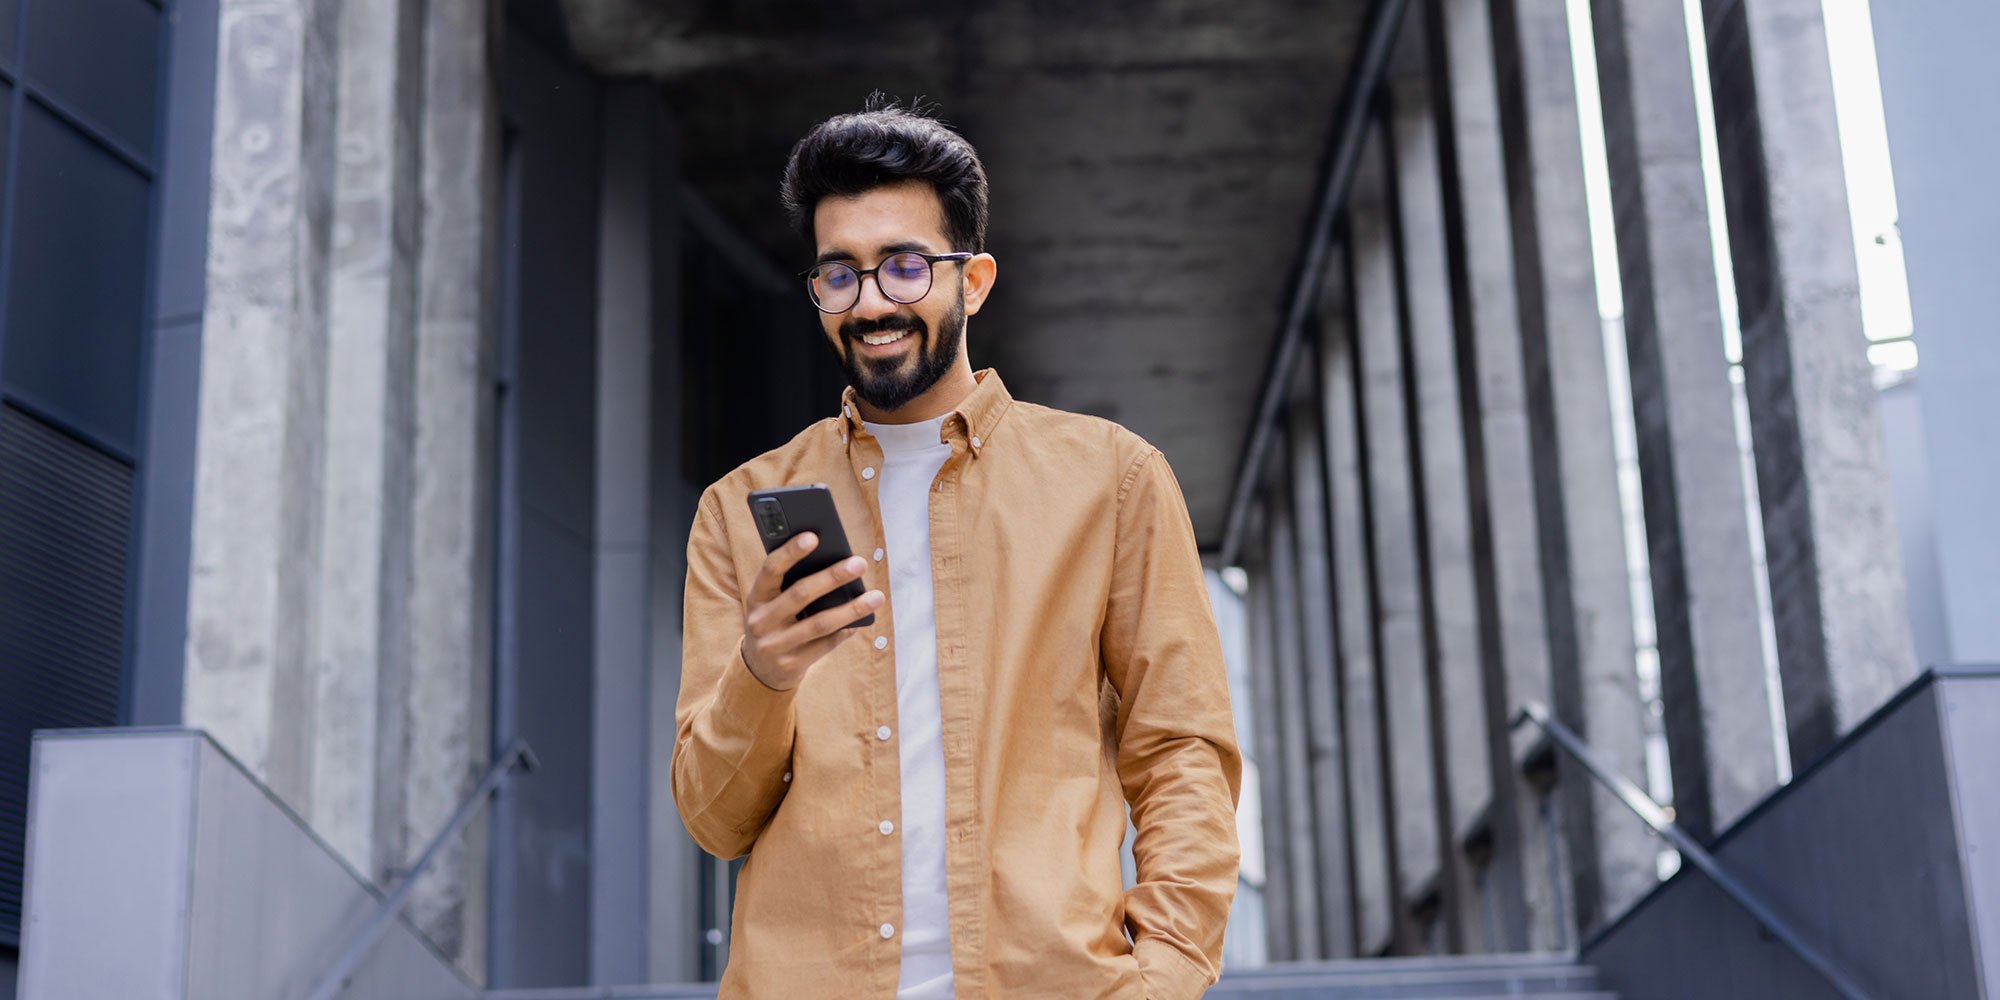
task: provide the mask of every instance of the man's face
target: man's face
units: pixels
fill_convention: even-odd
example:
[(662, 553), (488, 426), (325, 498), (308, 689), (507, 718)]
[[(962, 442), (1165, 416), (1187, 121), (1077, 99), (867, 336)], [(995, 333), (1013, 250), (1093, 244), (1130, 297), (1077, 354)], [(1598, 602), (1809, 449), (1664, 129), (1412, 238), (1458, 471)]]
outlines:
[[(892, 412), (927, 391), (957, 363), (962, 351), (966, 317), (978, 311), (991, 275), (992, 257), (982, 254), (970, 261), (939, 261), (932, 265), (929, 292), (913, 303), (897, 303), (883, 294), (877, 274), (860, 279), (859, 296), (852, 308), (839, 314), (819, 313), (823, 329), (861, 400), (878, 409)], [(866, 272), (903, 250), (937, 255), (954, 251), (946, 238), (943, 207), (932, 186), (912, 180), (877, 188), (858, 195), (825, 198), (815, 207), (814, 224), (818, 263), (840, 262)]]

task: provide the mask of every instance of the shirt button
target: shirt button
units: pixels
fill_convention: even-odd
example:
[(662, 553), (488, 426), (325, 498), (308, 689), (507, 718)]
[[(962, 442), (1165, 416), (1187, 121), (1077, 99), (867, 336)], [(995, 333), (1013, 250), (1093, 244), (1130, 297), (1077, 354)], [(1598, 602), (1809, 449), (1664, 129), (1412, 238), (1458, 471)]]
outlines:
[(882, 820), (878, 826), (880, 833), (885, 836), (892, 834), (894, 830), (894, 823), (888, 820)]
[(879, 741), (885, 741), (889, 740), (892, 734), (891, 728), (885, 725), (880, 727), (874, 732)]
[(880, 936), (886, 940), (894, 937), (895, 929), (892, 924), (887, 923), (883, 923), (879, 929)]
[(888, 643), (887, 636), (877, 636), (873, 644), (877, 650), (885, 649)]
[(973, 436), (970, 440), (971, 446), (976, 449), (981, 447), (981, 439), (977, 436)]
[(873, 480), (876, 471), (871, 467), (865, 467), (862, 471), (862, 478), (865, 480)]
[(878, 546), (872, 553), (873, 560), (879, 562), (883, 560), (884, 556), (884, 550)]

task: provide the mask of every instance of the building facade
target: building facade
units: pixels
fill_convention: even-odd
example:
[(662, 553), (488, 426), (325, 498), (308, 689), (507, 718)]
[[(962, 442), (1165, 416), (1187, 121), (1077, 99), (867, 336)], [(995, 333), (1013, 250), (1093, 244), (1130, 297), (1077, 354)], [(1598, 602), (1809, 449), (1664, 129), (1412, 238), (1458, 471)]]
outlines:
[[(115, 780), (182, 751), (161, 730), (204, 732), (193, 758), (266, 795), (268, 823), (322, 862), (337, 892), (240, 843), (245, 889), (186, 909), (189, 929), (262, 927), (274, 953), (302, 955), (241, 995), (300, 995), (357, 934), (356, 907), (392, 890), (517, 741), (533, 748), (535, 772), (506, 783), (420, 875), (385, 955), (438, 966), (462, 991), (715, 981), (726, 962), (733, 865), (703, 855), (683, 832), (664, 775), (673, 738), (685, 535), (701, 488), (831, 410), (842, 381), (794, 278), (777, 213), (773, 145), (881, 84), (937, 88), (994, 170), (996, 241), (1017, 285), (972, 343), (1026, 397), (1118, 417), (1168, 449), (1207, 553), (1247, 764), (1242, 885), (1226, 948), (1231, 969), (1414, 955), (1561, 953), (1601, 962), (1627, 997), (1676, 954), (1634, 940), (1695, 941), (1748, 997), (1818, 979), (1778, 944), (1711, 914), (1696, 874), (1556, 740), (1517, 716), (1539, 704), (1729, 865), (1783, 869), (1789, 816), (1880, 812), (1898, 781), (1859, 767), (1935, 695), (1935, 758), (1898, 750), (1878, 767), (1937, 793), (1907, 808), (1952, 838), (1895, 847), (1951, 888), (1924, 905), (1802, 889), (1873, 854), (1831, 837), (1819, 864), (1753, 881), (1757, 891), (1885, 996), (1924, 964), (1952, 997), (2000, 980), (2000, 897), (1971, 851), (2000, 824), (2000, 795), (1949, 785), (2000, 718), (1981, 673), (1924, 668), (2000, 662), (2000, 465), (1986, 439), (2000, 420), (1993, 163), (1996, 17), (1935, 0), (1875, 9), (1880, 88), (1915, 333), (1870, 327), (1870, 239), (1859, 240), (1837, 0), (1384, 0), (1322, 15), (1225, 3), (927, 12), (902, 22), (859, 4), (804, 14), (593, 0), (16, 0), (0, 3), (0, 996), (58, 997), (91, 949), (74, 927), (115, 927), (73, 879), (121, 842), (101, 818), (141, 806)], [(1891, 922), (1944, 929), (1900, 958), (1850, 943)], [(83, 768), (81, 729), (136, 743)], [(182, 988), (219, 958), (182, 943)]]

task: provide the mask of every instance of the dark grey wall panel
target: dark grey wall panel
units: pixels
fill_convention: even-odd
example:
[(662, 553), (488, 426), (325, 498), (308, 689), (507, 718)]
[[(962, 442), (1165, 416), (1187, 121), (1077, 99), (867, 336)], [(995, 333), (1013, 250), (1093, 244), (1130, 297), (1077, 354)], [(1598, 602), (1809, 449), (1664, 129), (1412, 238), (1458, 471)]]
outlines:
[(141, 156), (150, 156), (158, 132), (154, 97), (160, 76), (160, 8), (147, 0), (39, 0), (30, 5), (27, 21), (26, 70), (41, 89)]
[[(1719, 860), (1815, 946), (1846, 968), (1873, 996), (1955, 1000), (1979, 997), (1961, 856), (1940, 722), (1939, 687), (1926, 680), (1918, 684), (1722, 836), (1713, 849)], [(1836, 996), (1827, 984), (1690, 866), (1585, 945), (1583, 957), (1624, 1000), (1683, 1000), (1688, 997), (1780, 997), (1797, 1000)]]
[(590, 981), (591, 749), (595, 518), (597, 267), (599, 195), (599, 85), (593, 77), (554, 54), (528, 29), (513, 23), (503, 53), (501, 99), (509, 137), (502, 257), (500, 564), (494, 740), (497, 748), (518, 736), (536, 748), (542, 767), (497, 804), (493, 820), (489, 982), (504, 987), (576, 985)]
[(5, 349), (0, 368), (5, 388), (129, 456), (135, 451), (147, 279), (150, 181), (32, 101), (25, 103), (16, 191), (11, 220), (13, 244), (7, 286)]
[(20, 9), (20, 0), (0, 0), (0, 67), (15, 68), (15, 48), (18, 35), (18, 17)]

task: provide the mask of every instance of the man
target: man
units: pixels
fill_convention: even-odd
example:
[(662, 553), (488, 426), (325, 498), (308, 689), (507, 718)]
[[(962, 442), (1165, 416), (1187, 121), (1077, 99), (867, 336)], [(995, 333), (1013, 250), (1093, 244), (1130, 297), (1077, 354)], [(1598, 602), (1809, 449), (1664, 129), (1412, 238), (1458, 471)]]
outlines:
[[(1196, 998), (1214, 981), (1239, 862), (1233, 813), (1241, 776), (1222, 659), (1185, 503), (1161, 453), (1114, 423), (1012, 400), (997, 373), (970, 369), (964, 333), (993, 290), (997, 261), (984, 251), (988, 183), (972, 145), (933, 119), (872, 101), (867, 110), (820, 123), (794, 148), (783, 183), (784, 204), (817, 257), (804, 287), (851, 382), (839, 413), (739, 468), (704, 492), (689, 541), (683, 664), (672, 775), (677, 805), (695, 841), (718, 857), (743, 856), (723, 998)], [(766, 555), (746, 503), (750, 490), (813, 483), (829, 485), (856, 556), (781, 590), (783, 576), (818, 540), (805, 536)], [(865, 595), (799, 621), (805, 605), (857, 578)], [(1130, 806), (1138, 884), (1123, 891), (1119, 853)]]

